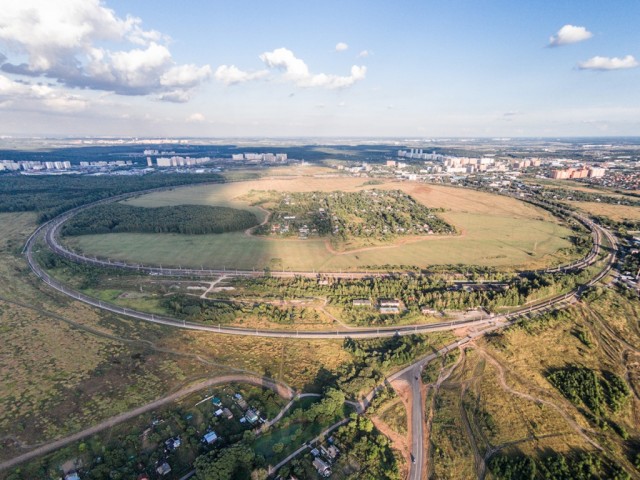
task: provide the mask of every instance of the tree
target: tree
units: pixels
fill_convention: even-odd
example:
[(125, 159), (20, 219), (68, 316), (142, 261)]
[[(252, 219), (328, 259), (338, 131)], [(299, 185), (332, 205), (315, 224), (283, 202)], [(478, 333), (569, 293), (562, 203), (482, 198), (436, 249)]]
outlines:
[(222, 450), (208, 453), (197, 458), (195, 463), (197, 480), (243, 480), (250, 478), (255, 458), (255, 453), (250, 447), (243, 443), (238, 443)]

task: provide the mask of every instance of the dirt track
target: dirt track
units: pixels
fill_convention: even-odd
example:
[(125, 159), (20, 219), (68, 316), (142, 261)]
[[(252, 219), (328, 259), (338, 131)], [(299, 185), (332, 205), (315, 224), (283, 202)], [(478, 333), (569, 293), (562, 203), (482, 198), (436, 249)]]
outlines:
[(295, 393), (290, 387), (256, 376), (237, 374), (239, 375), (228, 375), (210, 379), (187, 387), (167, 396), (135, 409), (111, 418), (91, 427), (64, 438), (50, 442), (22, 455), (13, 458), (0, 464), (0, 471), (8, 469), (34, 458), (48, 453), (95, 434), (143, 414), (161, 407), (200, 390), (216, 385), (235, 382), (247, 383), (271, 389), (284, 398), (291, 399)]

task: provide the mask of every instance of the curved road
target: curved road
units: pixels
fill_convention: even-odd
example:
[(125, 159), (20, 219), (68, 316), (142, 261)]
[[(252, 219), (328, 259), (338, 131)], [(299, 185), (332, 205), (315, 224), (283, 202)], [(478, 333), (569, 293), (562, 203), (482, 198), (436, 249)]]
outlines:
[[(493, 316), (477, 320), (448, 322), (426, 325), (414, 325), (391, 328), (366, 328), (330, 331), (299, 331), (291, 330), (281, 331), (201, 325), (128, 309), (94, 299), (67, 287), (49, 276), (38, 264), (33, 257), (33, 245), (40, 234), (44, 232), (45, 241), (53, 251), (71, 260), (99, 266), (132, 269), (144, 273), (175, 276), (207, 276), (223, 274), (231, 275), (260, 276), (263, 272), (247, 271), (231, 271), (215, 269), (167, 269), (94, 259), (79, 255), (64, 248), (57, 242), (56, 235), (62, 224), (82, 209), (93, 205), (126, 198), (135, 194), (127, 194), (74, 209), (41, 226), (29, 237), (23, 251), (33, 272), (51, 287), (75, 299), (99, 308), (158, 324), (181, 328), (227, 334), (256, 336), (317, 339), (346, 338), (367, 338), (424, 333), (470, 327), (476, 328), (469, 335), (414, 363), (387, 378), (388, 382), (400, 378), (407, 379), (412, 387), (413, 407), (411, 414), (412, 430), (412, 452), (416, 461), (410, 467), (410, 480), (422, 480), (424, 468), (424, 402), (420, 389), (420, 373), (424, 365), (441, 355), (489, 332), (508, 326), (524, 316), (542, 312), (574, 303), (585, 288), (592, 286), (608, 274), (614, 262), (617, 249), (616, 240), (610, 232), (583, 216), (569, 211), (565, 212), (573, 216), (590, 229), (593, 237), (593, 248), (584, 258), (567, 265), (545, 270), (549, 273), (583, 269), (595, 264), (602, 249), (603, 235), (611, 245), (604, 268), (588, 282), (569, 293), (556, 296), (533, 305), (521, 308), (509, 314)], [(370, 272), (334, 273), (323, 273), (327, 276), (359, 277), (376, 275)], [(317, 272), (284, 272), (276, 274), (282, 276), (318, 276)], [(141, 413), (135, 410), (122, 415), (130, 418)], [(375, 390), (365, 398), (364, 405), (375, 394)], [(43, 453), (36, 451), (24, 455), (36, 456)], [(77, 433), (91, 435), (91, 429)], [(59, 447), (50, 443), (50, 451)], [(531, 202), (540, 206), (545, 206), (535, 201)], [(8, 468), (0, 463), (0, 468)]]
[(287, 385), (263, 377), (246, 375), (227, 375), (208, 380), (192, 385), (160, 399), (114, 417), (84, 430), (34, 449), (24, 454), (0, 463), (0, 471), (8, 469), (39, 456), (46, 454), (77, 441), (88, 437), (104, 430), (170, 403), (205, 388), (221, 384), (236, 382), (247, 383), (271, 389), (286, 399), (291, 399), (294, 395), (294, 391)]
[[(47, 274), (33, 257), (33, 246), (40, 234), (44, 233), (45, 242), (56, 253), (72, 261), (104, 267), (134, 269), (142, 273), (177, 276), (228, 275), (251, 276), (261, 276), (263, 272), (245, 271), (232, 271), (212, 269), (169, 269), (129, 264), (89, 258), (70, 251), (57, 242), (57, 233), (61, 226), (78, 212), (93, 205), (115, 201), (135, 195), (127, 194), (73, 209), (40, 226), (28, 239), (23, 250), (30, 267), (35, 274), (51, 287), (66, 295), (84, 303), (115, 313), (166, 326), (225, 334), (268, 337), (314, 339), (373, 338), (426, 333), (456, 329), (464, 327), (474, 327), (493, 324), (497, 318), (491, 317), (479, 319), (393, 327), (373, 328), (351, 328), (347, 330), (313, 331), (259, 329), (206, 325), (178, 320), (174, 318), (142, 312), (122, 307), (90, 297), (70, 288)], [(594, 240), (592, 249), (584, 258), (565, 266), (547, 271), (565, 271), (585, 268), (596, 262), (600, 251), (602, 229), (589, 219), (576, 214), (576, 218), (591, 229)], [(532, 308), (548, 306), (562, 296), (558, 296), (542, 302), (532, 307), (525, 307), (503, 317), (508, 318), (529, 312)], [(323, 275), (353, 277), (372, 276), (371, 272), (354, 272), (348, 273), (334, 272)], [(317, 272), (282, 272), (282, 276), (317, 276)]]

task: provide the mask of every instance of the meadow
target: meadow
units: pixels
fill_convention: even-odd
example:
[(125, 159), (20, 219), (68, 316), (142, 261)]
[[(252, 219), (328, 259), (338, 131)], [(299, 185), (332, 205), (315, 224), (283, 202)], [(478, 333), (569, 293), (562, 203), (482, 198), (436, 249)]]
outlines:
[(621, 205), (593, 202), (566, 202), (573, 206), (582, 210), (589, 214), (594, 215), (607, 217), (616, 222), (622, 222), (626, 220), (636, 221), (640, 221), (640, 207)]
[[(337, 252), (328, 247), (324, 238), (311, 238), (306, 240), (261, 238), (241, 233), (210, 235), (144, 234), (125, 233), (82, 236), (68, 240), (72, 246), (89, 254), (147, 264), (198, 267), (203, 266), (233, 269), (310, 270), (323, 271), (354, 270), (385, 265), (411, 265), (422, 267), (437, 264), (471, 264), (501, 267), (535, 268), (568, 261), (571, 231), (557, 222), (548, 212), (511, 198), (464, 189), (404, 182), (387, 182), (374, 187), (379, 189), (401, 189), (429, 208), (443, 208), (442, 218), (457, 228), (459, 235), (402, 237), (391, 244)], [(265, 218), (264, 211), (241, 200), (250, 190), (269, 190), (299, 192), (322, 191), (357, 191), (373, 187), (364, 185), (364, 179), (347, 177), (329, 178), (305, 177), (273, 178), (219, 185), (189, 187), (139, 196), (127, 202), (133, 205), (147, 207), (186, 204), (217, 205), (250, 210), (261, 220)]]
[(293, 339), (261, 339), (189, 332), (155, 326), (103, 312), (64, 297), (51, 290), (30, 272), (20, 252), (27, 237), (36, 227), (37, 213), (0, 213), (0, 283), (3, 287), (0, 293), (0, 356), (7, 361), (0, 362), (0, 436), (5, 440), (0, 459), (9, 459), (33, 445), (66, 435), (90, 426), (106, 418), (142, 405), (196, 381), (242, 369), (280, 379), (301, 390), (319, 391), (318, 378), (327, 372), (335, 372), (337, 367), (351, 358), (339, 341), (300, 341)]

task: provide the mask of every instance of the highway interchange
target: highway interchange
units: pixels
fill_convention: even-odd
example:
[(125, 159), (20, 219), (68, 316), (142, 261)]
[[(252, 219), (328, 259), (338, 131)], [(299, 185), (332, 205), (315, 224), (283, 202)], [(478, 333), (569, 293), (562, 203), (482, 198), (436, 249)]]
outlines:
[[(148, 274), (167, 276), (208, 277), (217, 275), (260, 276), (264, 272), (243, 270), (166, 268), (151, 266), (135, 265), (103, 259), (91, 258), (71, 251), (59, 243), (57, 236), (62, 225), (78, 212), (97, 204), (116, 201), (146, 192), (136, 192), (96, 202), (73, 209), (40, 226), (27, 240), (23, 252), (32, 271), (48, 285), (63, 294), (95, 307), (141, 320), (171, 327), (235, 335), (311, 339), (362, 338), (373, 338), (426, 333), (466, 328), (469, 333), (463, 338), (419, 360), (388, 377), (386, 381), (404, 380), (411, 386), (412, 410), (409, 414), (412, 435), (411, 442), (412, 462), (410, 466), (409, 480), (420, 480), (424, 479), (427, 453), (424, 443), (425, 400), (422, 395), (421, 370), (429, 362), (481, 336), (514, 323), (521, 318), (564, 307), (577, 301), (582, 291), (598, 282), (608, 274), (615, 260), (617, 245), (615, 238), (609, 231), (586, 218), (573, 212), (567, 211), (592, 231), (593, 247), (585, 257), (571, 264), (545, 270), (551, 272), (574, 271), (584, 269), (596, 263), (600, 258), (600, 253), (606, 253), (603, 268), (587, 282), (574, 290), (516, 310), (508, 314), (489, 316), (480, 319), (386, 328), (361, 328), (345, 330), (314, 331), (254, 329), (204, 325), (128, 309), (90, 297), (70, 288), (48, 275), (34, 258), (34, 247), (41, 236), (52, 251), (72, 261), (98, 266), (133, 270)], [(322, 276), (349, 278), (355, 278), (376, 275), (370, 272), (324, 272)], [(275, 276), (318, 276), (318, 272), (287, 272), (271, 272)], [(375, 394), (375, 389), (364, 400), (365, 406)], [(546, 206), (537, 202), (530, 202), (540, 206)], [(609, 246), (604, 245), (605, 237)]]

